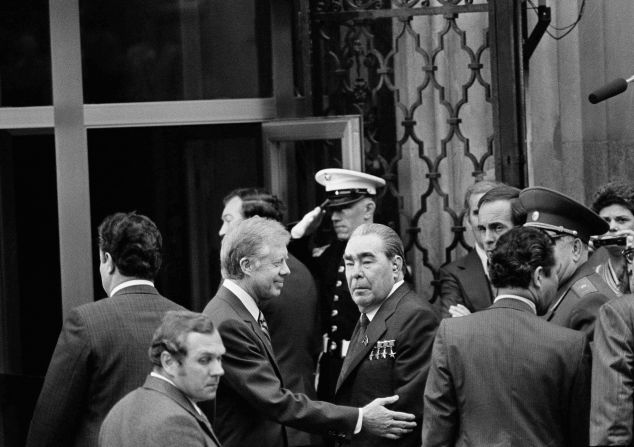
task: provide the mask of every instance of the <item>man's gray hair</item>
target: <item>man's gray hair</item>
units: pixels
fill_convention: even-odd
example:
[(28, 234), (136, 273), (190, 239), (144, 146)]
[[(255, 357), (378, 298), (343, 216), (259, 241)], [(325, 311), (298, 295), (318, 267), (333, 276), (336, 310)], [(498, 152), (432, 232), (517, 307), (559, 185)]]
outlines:
[(351, 235), (351, 238), (355, 236), (376, 235), (383, 241), (384, 247), (384, 253), (388, 259), (392, 259), (396, 256), (399, 256), (404, 261), (405, 257), (403, 244), (398, 234), (391, 228), (385, 225), (374, 223), (365, 223), (356, 228)]
[(245, 276), (240, 265), (240, 260), (244, 258), (256, 259), (261, 257), (266, 246), (281, 245), (286, 246), (290, 239), (290, 233), (283, 227), (285, 226), (274, 220), (255, 216), (248, 219), (243, 220), (231, 231), (223, 237), (221, 245), (220, 256), (222, 277), (226, 279), (241, 279)]

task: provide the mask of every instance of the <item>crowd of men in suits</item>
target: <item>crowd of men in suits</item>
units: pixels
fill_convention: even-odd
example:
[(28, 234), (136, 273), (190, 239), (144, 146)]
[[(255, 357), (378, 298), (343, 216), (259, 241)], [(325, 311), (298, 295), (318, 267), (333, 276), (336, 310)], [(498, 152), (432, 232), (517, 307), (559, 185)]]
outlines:
[[(161, 265), (161, 234), (149, 218), (135, 213), (118, 213), (106, 218), (99, 227), (100, 275), (109, 298), (74, 308), (64, 322), (32, 420), (27, 446), (302, 446), (335, 445), (372, 446), (526, 445), (575, 446), (630, 445), (634, 440), (634, 296), (628, 294), (634, 234), (634, 187), (626, 183), (610, 184), (599, 193), (592, 209), (554, 190), (538, 187), (521, 190), (495, 182), (480, 181), (467, 190), (464, 213), (475, 240), (474, 251), (440, 269), (440, 298), (433, 305), (408, 285), (403, 243), (391, 227), (373, 223), (377, 190), (386, 183), (378, 177), (337, 168), (317, 172), (316, 181), (325, 187), (329, 200), (309, 213), (289, 231), (282, 225), (283, 203), (259, 187), (234, 190), (225, 199), (220, 234), (222, 283), (201, 314), (188, 311), (160, 295), (152, 283)], [(336, 237), (327, 247), (310, 246), (311, 235), (327, 214), (331, 217)], [(617, 248), (600, 249), (589, 259), (592, 236), (623, 236)]]

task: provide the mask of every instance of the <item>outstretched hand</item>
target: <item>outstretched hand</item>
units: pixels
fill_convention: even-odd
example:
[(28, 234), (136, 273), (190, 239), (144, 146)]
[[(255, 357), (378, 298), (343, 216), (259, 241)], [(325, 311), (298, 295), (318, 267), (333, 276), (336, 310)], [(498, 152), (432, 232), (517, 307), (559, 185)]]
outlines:
[(381, 436), (390, 439), (398, 439), (411, 432), (416, 426), (415, 418), (414, 414), (393, 411), (384, 407), (397, 401), (399, 397), (396, 395), (389, 397), (377, 398), (363, 408), (363, 416), (362, 427), (375, 435)]

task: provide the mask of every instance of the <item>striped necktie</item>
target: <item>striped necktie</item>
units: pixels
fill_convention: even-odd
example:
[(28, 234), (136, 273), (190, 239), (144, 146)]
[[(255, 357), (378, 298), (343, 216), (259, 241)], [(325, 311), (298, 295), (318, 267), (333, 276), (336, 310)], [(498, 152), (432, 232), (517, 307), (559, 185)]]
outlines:
[(267, 323), (261, 311), (260, 312), (258, 316), (258, 322), (261, 329), (264, 333), (271, 344), (271, 338)]

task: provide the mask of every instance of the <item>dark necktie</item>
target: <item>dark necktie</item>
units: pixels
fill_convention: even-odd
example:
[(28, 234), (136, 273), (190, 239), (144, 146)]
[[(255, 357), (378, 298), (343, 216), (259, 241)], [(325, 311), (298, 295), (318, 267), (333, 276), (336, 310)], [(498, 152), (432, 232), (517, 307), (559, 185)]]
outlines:
[(361, 313), (361, 315), (359, 323), (359, 330), (357, 342), (363, 344), (367, 344), (366, 338), (366, 333), (369, 322), (369, 320), (366, 314), (367, 313)]
[(271, 339), (269, 329), (263, 314), (260, 311), (258, 318), (258, 322), (261, 329), (264, 333), (268, 339), (269, 343), (271, 343)]

